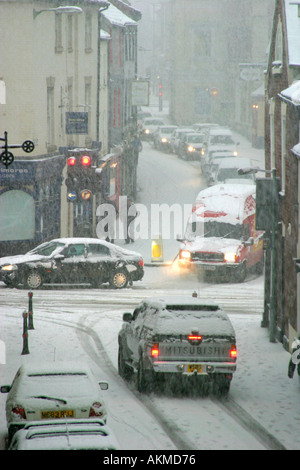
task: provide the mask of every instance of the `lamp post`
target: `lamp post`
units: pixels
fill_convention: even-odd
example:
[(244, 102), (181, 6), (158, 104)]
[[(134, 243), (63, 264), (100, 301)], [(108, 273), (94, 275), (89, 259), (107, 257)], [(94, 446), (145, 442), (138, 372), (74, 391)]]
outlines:
[(51, 11), (58, 13), (82, 13), (83, 10), (79, 7), (75, 6), (59, 6), (55, 8), (43, 9), (38, 11), (34, 9), (33, 10), (33, 19), (34, 19), (40, 14), (44, 12)]
[(101, 18), (102, 12), (108, 9), (110, 5), (109, 1), (103, 0), (102, 0), (97, 3), (100, 7), (98, 11), (98, 26), (97, 49), (97, 95), (96, 118), (96, 138), (97, 142), (99, 142), (100, 136), (100, 95), (100, 80), (101, 76), (100, 74), (101, 58), (100, 53), (101, 55)]
[(267, 174), (271, 174), (272, 178), (271, 210), (271, 272), (270, 270), (271, 278), (270, 301), (270, 313), (269, 336), (270, 342), (276, 342), (276, 327), (277, 323), (276, 304), (276, 295), (277, 273), (277, 215), (277, 200), (278, 194), (277, 190), (276, 167), (270, 170), (266, 170), (255, 167), (253, 168), (242, 168), (238, 169), (238, 174), (243, 175), (247, 174), (251, 174), (259, 172), (263, 172)]

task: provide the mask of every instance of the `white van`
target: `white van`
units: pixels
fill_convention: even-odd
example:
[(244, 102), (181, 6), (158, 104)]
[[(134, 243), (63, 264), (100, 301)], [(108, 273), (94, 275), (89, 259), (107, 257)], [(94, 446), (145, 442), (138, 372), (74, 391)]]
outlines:
[(182, 243), (179, 252), (179, 267), (190, 269), (198, 274), (224, 277), (239, 282), (244, 281), (250, 268), (254, 268), (257, 273), (261, 273), (264, 265), (262, 232), (256, 230), (255, 225), (256, 201), (256, 186), (239, 184), (218, 184), (199, 192), (186, 227), (184, 239), (176, 238)]
[(201, 168), (203, 172), (205, 172), (210, 161), (211, 155), (215, 152), (228, 151), (233, 152), (236, 157), (238, 154), (237, 148), (240, 142), (235, 142), (231, 130), (227, 128), (211, 128), (208, 137), (207, 142), (204, 148), (203, 155), (201, 162)]

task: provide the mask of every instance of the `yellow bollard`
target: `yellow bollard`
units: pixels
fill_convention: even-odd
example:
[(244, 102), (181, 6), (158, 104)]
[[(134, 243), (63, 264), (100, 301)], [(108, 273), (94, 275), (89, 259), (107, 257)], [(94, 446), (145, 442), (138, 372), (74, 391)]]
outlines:
[(152, 254), (151, 261), (154, 262), (158, 262), (163, 261), (163, 243), (162, 239), (161, 234), (157, 234), (159, 235), (155, 235), (152, 239)]

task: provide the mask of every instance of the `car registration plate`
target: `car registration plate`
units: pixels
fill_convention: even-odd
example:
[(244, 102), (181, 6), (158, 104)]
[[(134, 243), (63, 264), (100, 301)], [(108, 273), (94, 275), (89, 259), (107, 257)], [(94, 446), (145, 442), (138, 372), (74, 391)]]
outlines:
[(203, 365), (201, 364), (188, 364), (187, 367), (187, 372), (191, 373), (195, 372), (199, 373), (203, 373)]
[(69, 418), (73, 418), (74, 416), (74, 410), (52, 410), (50, 411), (42, 411), (41, 414), (41, 419), (50, 419)]
[(200, 267), (203, 267), (201, 268), (207, 271), (215, 271), (216, 267), (215, 266), (207, 265), (204, 264)]

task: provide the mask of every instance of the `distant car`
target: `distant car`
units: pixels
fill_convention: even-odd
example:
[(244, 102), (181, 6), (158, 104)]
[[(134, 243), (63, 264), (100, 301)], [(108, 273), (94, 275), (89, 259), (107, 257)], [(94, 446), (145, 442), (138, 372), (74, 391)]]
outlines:
[(239, 142), (235, 142), (232, 132), (229, 128), (214, 127), (211, 128), (207, 137), (207, 141), (204, 146), (203, 157), (201, 161), (201, 170), (205, 173), (210, 160), (211, 154), (215, 152), (221, 152), (226, 151), (233, 152), (235, 156), (238, 156), (238, 150)]
[(206, 174), (205, 174), (208, 184), (215, 184), (216, 180), (216, 175), (218, 167), (222, 162), (224, 160), (228, 158), (239, 158), (241, 157), (236, 157), (233, 152), (229, 151), (225, 151), (221, 152), (212, 152), (208, 161), (208, 165), (206, 167)]
[(205, 135), (200, 133), (186, 133), (182, 138), (179, 144), (178, 153), (179, 157), (188, 160), (199, 160), (200, 162), (201, 157), (201, 153), (205, 139)]
[(89, 367), (84, 364), (72, 364), (61, 362), (54, 362), (43, 365), (23, 365), (19, 368), (11, 385), (1, 386), (1, 393), (8, 393), (6, 403), (6, 417), (8, 430), (9, 442), (16, 431), (24, 427), (29, 421), (59, 420), (85, 418), (99, 418), (106, 422), (107, 413), (101, 391), (108, 388), (107, 382), (101, 382), (97, 383)]
[(234, 330), (230, 321), (225, 312), (215, 304), (203, 302), (193, 297), (173, 297), (146, 299), (137, 306), (133, 313), (123, 313), (123, 324), (118, 336), (119, 351), (118, 356), (118, 362), (119, 374), (128, 381), (137, 371), (137, 387), (140, 392), (149, 392), (155, 384), (160, 385), (173, 383), (177, 385), (181, 383), (184, 387), (198, 387), (204, 392), (214, 391), (221, 394), (226, 394), (229, 390), (232, 376), (236, 369), (237, 350)]
[(144, 273), (142, 256), (138, 253), (124, 249), (108, 242), (94, 238), (60, 238), (42, 244), (25, 254), (0, 258), (0, 280), (10, 287), (16, 287), (21, 284), (30, 289), (38, 289), (44, 284), (50, 283), (81, 284), (90, 284), (94, 287), (98, 287), (103, 283), (109, 282), (113, 288), (123, 288), (127, 286), (128, 282), (137, 281), (143, 278)]
[(252, 159), (247, 158), (235, 157), (223, 159), (219, 166), (215, 176), (215, 180), (216, 184), (223, 183), (240, 183), (249, 185), (250, 184), (255, 184), (256, 179), (255, 174), (238, 175), (238, 168), (250, 168), (254, 166)]
[(152, 140), (153, 136), (153, 134), (157, 128), (158, 126), (162, 126), (166, 124), (165, 123), (163, 119), (152, 117), (150, 117), (145, 119), (144, 118), (142, 131), (141, 138), (147, 140)]
[(221, 125), (214, 123), (196, 123), (192, 126), (195, 131), (207, 134), (209, 133), (210, 129), (215, 128), (221, 127), (219, 126)]
[(195, 132), (193, 128), (185, 127), (180, 127), (182, 128), (177, 128), (172, 134), (171, 139), (171, 143), (172, 151), (176, 154), (178, 154), (178, 149), (179, 143), (181, 138), (184, 134), (189, 133)]
[(168, 125), (164, 126), (159, 126), (153, 134), (153, 143), (155, 148), (160, 150), (171, 151), (172, 147), (171, 146), (171, 136), (174, 131), (177, 127), (178, 126), (172, 125)]
[(50, 420), (28, 423), (20, 430), (15, 433), (13, 437), (8, 450), (119, 450), (120, 446), (115, 436), (103, 420), (90, 418), (91, 419), (75, 419), (71, 420), (67, 419), (63, 421), (59, 420), (54, 422)]

